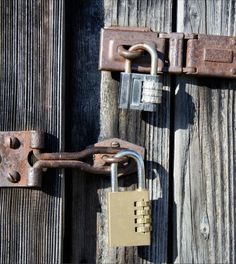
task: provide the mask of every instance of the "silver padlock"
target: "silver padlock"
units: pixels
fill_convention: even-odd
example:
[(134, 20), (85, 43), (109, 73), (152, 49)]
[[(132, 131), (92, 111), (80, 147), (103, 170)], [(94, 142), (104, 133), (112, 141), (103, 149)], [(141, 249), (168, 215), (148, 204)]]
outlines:
[(125, 72), (121, 74), (121, 79), (119, 99), (119, 107), (125, 109), (131, 109), (147, 111), (154, 112), (157, 110), (157, 104), (161, 103), (162, 92), (163, 86), (162, 75), (157, 75), (157, 67), (158, 55), (155, 45), (145, 43), (141, 44), (137, 44), (130, 47), (129, 51), (134, 51), (142, 49), (147, 51), (151, 57), (151, 69), (150, 74), (143, 74), (131, 73), (131, 60), (126, 58), (125, 65)]
[(128, 150), (124, 150), (115, 155), (117, 158), (126, 156), (131, 158), (135, 160), (137, 164), (138, 170), (138, 189), (134, 191), (130, 191), (118, 192), (118, 181), (117, 172), (118, 164), (114, 162), (111, 166), (111, 182), (112, 192), (108, 192), (108, 209), (109, 217), (108, 221), (109, 225), (109, 246), (133, 246), (150, 245), (151, 219), (151, 211), (149, 197), (149, 193), (145, 186), (145, 176), (144, 163), (141, 155), (134, 151)]

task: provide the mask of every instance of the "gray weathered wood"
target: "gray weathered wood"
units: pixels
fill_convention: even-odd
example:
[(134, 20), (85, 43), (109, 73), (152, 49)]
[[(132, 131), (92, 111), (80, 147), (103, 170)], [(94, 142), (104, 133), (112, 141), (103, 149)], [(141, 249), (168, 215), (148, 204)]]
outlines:
[[(121, 248), (113, 249), (108, 246), (106, 194), (110, 187), (110, 180), (97, 176), (84, 175), (78, 172), (73, 172), (71, 185), (67, 190), (68, 200), (72, 199), (71, 217), (68, 221), (67, 226), (68, 240), (64, 243), (68, 245), (65, 261), (76, 263), (82, 262), (93, 263), (128, 263), (147, 262), (156, 263), (167, 262), (168, 200), (169, 166), (169, 120), (170, 109), (169, 80), (165, 78), (165, 90), (163, 102), (156, 114), (140, 113), (132, 111), (120, 111), (117, 107), (118, 84), (107, 71), (102, 74), (100, 91), (100, 74), (97, 70), (98, 62), (99, 31), (102, 26), (118, 25), (123, 26), (140, 26), (150, 27), (156, 31), (171, 31), (172, 7), (172, 0), (148, 1), (129, 1), (102, 0), (98, 1), (88, 1), (80, 3), (76, 1), (70, 1), (68, 13), (69, 20), (67, 40), (70, 44), (68, 58), (70, 65), (67, 87), (70, 87), (70, 108), (69, 116), (71, 120), (71, 131), (67, 131), (70, 139), (71, 149), (83, 148), (87, 145), (106, 138), (118, 137), (146, 147), (146, 160), (147, 182), (149, 186), (151, 198), (153, 202), (153, 229), (152, 246), (140, 249), (134, 248)], [(121, 186), (134, 187), (135, 178), (129, 177), (121, 181)]]
[[(62, 44), (64, 13), (63, 1), (59, 0), (46, 1), (21, 0), (17, 1), (9, 0), (0, 0), (0, 20), (1, 24), (0, 37), (1, 41), (0, 70), (0, 129), (8, 131), (15, 130), (27, 130), (34, 129), (46, 131), (52, 135), (47, 137), (47, 146), (52, 150), (61, 149), (62, 145), (63, 120), (62, 115), (63, 108), (62, 99)], [(62, 183), (61, 174), (50, 171), (44, 175), (43, 190), (23, 189), (0, 189), (0, 263), (57, 263), (61, 262), (62, 246)]]
[[(236, 259), (235, 248), (235, 236), (236, 232), (235, 225), (235, 156), (236, 152), (235, 143), (235, 131), (236, 127), (235, 110), (235, 103), (236, 95), (235, 90), (235, 81), (210, 78), (198, 80), (194, 78), (181, 78), (177, 79), (178, 85), (176, 96), (175, 121), (175, 148), (174, 171), (174, 193), (176, 212), (173, 217), (174, 239), (175, 249), (173, 253), (173, 260), (177, 263), (235, 263)], [(187, 32), (228, 35), (235, 35), (235, 15), (236, 1), (232, 0), (203, 1), (199, 0), (183, 0), (178, 2), (178, 23), (177, 30), (181, 32)]]

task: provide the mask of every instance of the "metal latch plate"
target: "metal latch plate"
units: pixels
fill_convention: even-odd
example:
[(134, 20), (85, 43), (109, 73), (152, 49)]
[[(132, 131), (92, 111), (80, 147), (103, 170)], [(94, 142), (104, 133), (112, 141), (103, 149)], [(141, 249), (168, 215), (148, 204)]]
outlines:
[(191, 74), (203, 75), (210, 76), (229, 77), (231, 78), (236, 77), (236, 39), (233, 37), (222, 36), (204, 35), (198, 35), (198, 39), (192, 39), (188, 41), (187, 53), (186, 60), (187, 61), (186, 68), (192, 69)]
[[(224, 36), (181, 33), (161, 33), (153, 32), (145, 28), (110, 27), (102, 29), (101, 34), (99, 70), (116, 71), (124, 71), (125, 61), (125, 55), (119, 54), (119, 47), (128, 50), (130, 46), (140, 43), (146, 42), (155, 44), (158, 52), (158, 62), (157, 73), (185, 74), (197, 76), (212, 76), (232, 78), (236, 78), (236, 37)], [(139, 73), (146, 73), (150, 71), (150, 59), (145, 53), (132, 60), (132, 71)]]
[[(162, 56), (165, 50), (165, 39), (157, 38), (158, 34), (154, 32), (147, 28), (136, 28), (128, 27), (130, 28), (114, 27), (106, 28), (101, 30), (100, 56), (99, 65), (99, 70), (118, 71), (124, 71), (125, 58), (119, 55), (118, 50), (120, 46), (126, 47), (126, 48), (139, 43), (147, 42), (156, 43), (157, 51), (159, 55), (158, 64), (158, 71), (162, 71), (164, 67), (164, 59)], [(150, 72), (150, 61), (148, 56), (142, 56), (134, 61), (132, 65), (133, 70), (140, 72)]]
[(32, 173), (33, 173), (32, 167), (29, 160), (33, 149), (42, 149), (44, 146), (44, 133), (36, 131), (13, 131), (11, 132), (0, 132), (0, 187), (40, 187), (41, 183), (41, 178), (39, 174), (36, 178)]
[[(128, 149), (135, 151), (141, 155), (144, 160), (145, 152), (145, 148), (143, 147), (129, 142), (118, 138), (113, 138), (111, 139), (107, 139), (99, 142), (94, 145), (96, 147), (112, 147), (116, 148), (116, 147)], [(96, 154), (94, 158), (94, 167), (98, 167), (103, 166), (106, 164), (105, 158), (111, 158), (112, 156), (113, 155), (106, 154), (106, 157), (104, 157), (104, 154)], [(129, 173), (133, 173), (136, 172), (136, 163), (131, 161), (132, 162), (132, 166), (130, 168)], [(119, 173), (118, 176), (122, 176), (123, 175)]]
[(144, 148), (120, 139), (109, 139), (98, 143), (79, 152), (68, 152), (42, 153), (41, 150), (44, 149), (44, 133), (37, 131), (13, 131), (11, 132), (0, 132), (0, 187), (41, 187), (42, 176), (42, 172), (48, 168), (77, 168), (89, 173), (104, 175), (110, 174), (110, 164), (114, 162), (120, 164), (119, 171), (119, 176), (120, 176), (132, 173), (136, 171), (136, 166), (126, 158), (123, 160), (118, 160), (113, 156), (124, 148), (128, 148), (140, 153), (144, 158)]

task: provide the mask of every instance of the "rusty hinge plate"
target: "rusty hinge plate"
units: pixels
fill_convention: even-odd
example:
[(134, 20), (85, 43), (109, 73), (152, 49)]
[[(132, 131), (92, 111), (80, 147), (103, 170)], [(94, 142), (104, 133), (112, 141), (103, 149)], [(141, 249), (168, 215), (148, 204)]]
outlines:
[[(157, 73), (163, 73), (184, 74), (204, 76), (214, 76), (221, 77), (236, 78), (236, 38), (234, 37), (207, 35), (202, 35), (183, 33), (157, 33), (141, 28), (115, 28), (111, 27), (102, 29), (101, 34), (99, 69), (101, 70), (114, 71), (124, 71), (125, 62), (125, 58), (119, 51), (119, 46), (127, 50), (132, 46), (139, 43), (155, 43), (158, 53), (158, 62)], [(132, 66), (132, 70), (136, 72), (145, 73), (150, 72), (150, 57), (145, 53), (133, 60)]]
[(39, 174), (35, 175), (32, 170), (32, 166), (30, 164), (30, 156), (34, 149), (42, 149), (44, 146), (44, 133), (39, 132), (35, 131), (14, 131), (10, 132), (0, 132), (0, 187), (31, 187), (29, 186), (40, 187), (41, 185), (41, 175)]
[(102, 141), (79, 152), (68, 152), (46, 153), (41, 152), (44, 147), (44, 133), (37, 131), (13, 131), (11, 132), (0, 132), (0, 187), (41, 187), (42, 171), (48, 168), (77, 168), (83, 171), (95, 174), (104, 175), (110, 175), (110, 165), (114, 162), (119, 163), (119, 176), (120, 176), (132, 173), (136, 171), (136, 165), (126, 158), (120, 160), (113, 156), (124, 148), (138, 152), (144, 159), (144, 148), (120, 139), (110, 139)]

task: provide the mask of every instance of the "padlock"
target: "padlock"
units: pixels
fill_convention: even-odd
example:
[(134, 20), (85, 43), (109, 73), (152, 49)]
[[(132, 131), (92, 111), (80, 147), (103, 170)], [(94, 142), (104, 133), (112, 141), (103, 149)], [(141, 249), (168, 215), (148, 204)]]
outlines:
[(154, 44), (149, 44), (146, 43), (142, 44), (137, 44), (130, 47), (129, 51), (134, 51), (142, 49), (147, 51), (151, 57), (151, 69), (150, 74), (143, 74), (131, 73), (131, 60), (126, 58), (125, 65), (125, 72), (121, 73), (121, 78), (119, 98), (119, 108), (140, 110), (154, 112), (157, 110), (157, 104), (161, 104), (162, 92), (163, 86), (162, 75), (157, 75), (157, 66), (158, 56), (156, 48)]
[(109, 245), (113, 247), (118, 246), (139, 246), (150, 245), (151, 223), (151, 208), (149, 198), (149, 193), (147, 189), (145, 189), (145, 175), (144, 162), (141, 155), (134, 151), (128, 150), (124, 150), (115, 155), (117, 158), (126, 156), (127, 157), (132, 158), (136, 161), (138, 170), (138, 188), (134, 191), (128, 191), (118, 192), (118, 181), (117, 174), (118, 164), (114, 162), (111, 166), (111, 192), (108, 193), (108, 211), (109, 217), (108, 221), (109, 225)]

